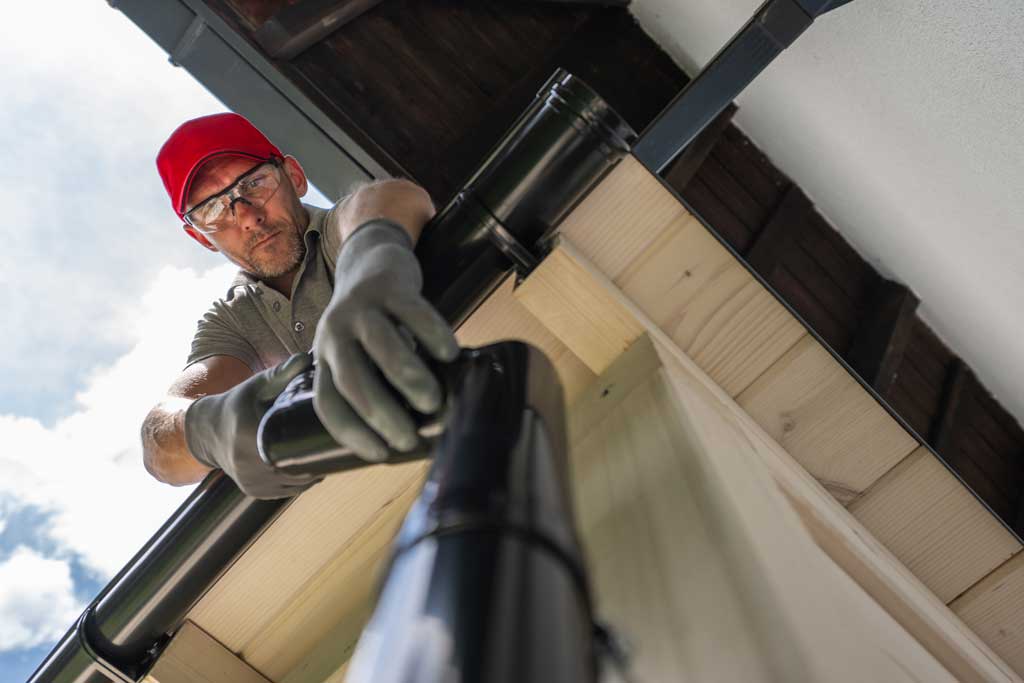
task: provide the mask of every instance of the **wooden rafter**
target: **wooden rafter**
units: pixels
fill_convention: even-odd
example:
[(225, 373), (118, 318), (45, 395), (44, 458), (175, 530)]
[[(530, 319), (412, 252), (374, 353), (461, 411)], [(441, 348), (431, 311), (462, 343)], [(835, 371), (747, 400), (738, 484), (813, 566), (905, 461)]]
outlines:
[(905, 285), (885, 279), (876, 289), (867, 307), (868, 313), (862, 321), (847, 355), (847, 361), (883, 398), (887, 398), (897, 379), (900, 366), (910, 339), (919, 300)]
[(233, 683), (271, 683), (270, 681), (193, 623), (186, 621), (145, 677), (142, 683), (223, 683), (229, 681)]
[(973, 374), (970, 369), (961, 359), (957, 358), (948, 371), (940, 411), (932, 428), (930, 439), (932, 447), (942, 456), (949, 457), (959, 422), (962, 402), (968, 391), (968, 386), (973, 380)]
[(765, 279), (770, 279), (781, 262), (786, 251), (794, 246), (796, 230), (813, 206), (810, 201), (798, 186), (792, 185), (786, 193), (774, 213), (750, 247), (745, 255), (746, 262)]

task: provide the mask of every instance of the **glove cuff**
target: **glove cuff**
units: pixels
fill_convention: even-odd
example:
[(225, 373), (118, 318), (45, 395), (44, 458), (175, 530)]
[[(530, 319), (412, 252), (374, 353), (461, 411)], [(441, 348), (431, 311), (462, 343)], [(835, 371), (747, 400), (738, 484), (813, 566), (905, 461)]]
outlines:
[(378, 218), (366, 221), (357, 227), (343, 243), (339, 255), (339, 261), (359, 258), (359, 255), (377, 246), (388, 244), (392, 244), (405, 247), (411, 251), (414, 245), (411, 236), (402, 226), (395, 222), (384, 218)]
[(204, 402), (209, 403), (214, 397), (206, 396), (193, 401), (186, 410), (184, 417), (184, 433), (187, 447), (192, 456), (201, 463), (209, 467), (219, 469), (221, 466), (207, 449), (205, 445), (214, 442), (205, 435), (209, 428), (204, 417), (206, 413)]

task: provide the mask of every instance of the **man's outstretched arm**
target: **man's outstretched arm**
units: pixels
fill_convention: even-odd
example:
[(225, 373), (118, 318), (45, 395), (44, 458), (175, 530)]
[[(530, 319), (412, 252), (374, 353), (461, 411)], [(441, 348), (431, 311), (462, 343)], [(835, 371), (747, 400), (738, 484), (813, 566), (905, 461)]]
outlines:
[[(202, 370), (186, 373), (185, 382), (178, 391), (182, 399), (157, 408), (150, 434), (143, 437), (157, 447), (147, 453), (147, 468), (167, 483), (188, 483), (199, 479), (212, 469), (222, 469), (245, 494), (257, 498), (270, 499), (294, 496), (319, 481), (315, 476), (282, 474), (264, 462), (258, 452), (257, 441), (258, 425), (269, 407), (292, 379), (312, 366), (309, 354), (295, 354), (288, 360), (272, 368), (253, 374), (239, 367), (234, 360), (205, 362)], [(226, 388), (247, 372), (251, 376)]]
[(410, 181), (402, 179), (387, 179), (359, 186), (332, 214), (333, 221), (325, 229), (335, 231), (335, 243), (342, 244), (355, 230), (369, 221), (379, 219), (390, 221), (402, 227), (416, 244), (425, 224), (434, 217), (436, 210), (428, 193), (421, 187)]
[(161, 482), (178, 486), (199, 482), (212, 468), (195, 459), (186, 443), (184, 420), (186, 411), (193, 401), (203, 396), (221, 393), (241, 383), (254, 374), (241, 360), (228, 356), (216, 356), (190, 365), (177, 379), (169, 390), (167, 395), (146, 417), (142, 426), (142, 437), (144, 464), (148, 472)]

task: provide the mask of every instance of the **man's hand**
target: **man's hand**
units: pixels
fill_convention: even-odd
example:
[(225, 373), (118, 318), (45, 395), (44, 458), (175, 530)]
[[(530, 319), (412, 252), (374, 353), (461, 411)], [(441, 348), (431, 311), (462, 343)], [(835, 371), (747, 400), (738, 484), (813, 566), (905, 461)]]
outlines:
[(313, 347), (317, 365), (314, 383), (314, 408), (323, 425), (334, 438), (368, 460), (378, 462), (387, 458), (387, 444), (402, 452), (412, 449), (418, 442), (414, 421), (380, 379), (379, 373), (417, 410), (428, 414), (439, 409), (443, 397), (440, 384), (413, 349), (402, 328), (412, 333), (426, 351), (440, 361), (452, 361), (460, 350), (449, 325), (421, 295), (422, 273), (412, 249), (412, 238), (401, 226), (386, 220), (371, 220), (356, 229), (344, 242), (338, 258), (334, 294), (319, 323)]
[(317, 478), (282, 474), (263, 462), (258, 453), (256, 439), (259, 422), (270, 405), (285, 388), (291, 379), (310, 367), (309, 354), (298, 354), (282, 364), (257, 374), (223, 393), (203, 397), (193, 402), (185, 412), (184, 428), (188, 449), (196, 460), (211, 467), (222, 469), (239, 487), (245, 494), (257, 498), (270, 499), (294, 496), (316, 483)]

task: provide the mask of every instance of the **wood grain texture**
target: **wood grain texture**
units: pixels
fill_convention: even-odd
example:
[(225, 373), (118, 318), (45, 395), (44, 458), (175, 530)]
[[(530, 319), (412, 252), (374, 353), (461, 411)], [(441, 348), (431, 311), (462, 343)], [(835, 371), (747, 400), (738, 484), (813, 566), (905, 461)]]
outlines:
[[(639, 643), (634, 673), (642, 680), (953, 680), (924, 649), (818, 550), (769, 477), (756, 442), (750, 440), (732, 412), (703, 383), (669, 355), (660, 357), (649, 337), (641, 337), (582, 397), (574, 409), (602, 413), (590, 429), (578, 432), (572, 450), (580, 518), (601, 609), (631, 641)], [(633, 386), (616, 393), (606, 393), (602, 386), (617, 383), (628, 376)]]
[(671, 223), (613, 280), (674, 342), (732, 396), (739, 394), (806, 334), (806, 330), (695, 218), (687, 214)]
[(631, 314), (600, 288), (593, 286), (588, 273), (567, 253), (557, 248), (515, 289), (515, 298), (520, 302), (596, 374), (600, 374), (640, 336), (642, 330)]
[(227, 681), (234, 683), (273, 683), (190, 621), (186, 621), (179, 629), (151, 669), (143, 679), (143, 683), (223, 683)]
[(807, 337), (799, 342), (737, 398), (738, 403), (799, 462), (843, 502), (851, 501), (917, 447), (917, 443), (814, 339)]
[(884, 476), (862, 496), (850, 504), (850, 512), (942, 600), (948, 603), (1020, 550), (1022, 546), (947, 469), (926, 449), (922, 446)]
[(951, 604), (952, 609), (986, 641), (998, 654), (1019, 671), (1024, 671), (1024, 553), (1019, 553), (1010, 560), (977, 584)]
[(803, 327), (785, 309), (696, 218), (687, 212), (654, 175), (629, 156), (611, 173), (564, 222), (560, 233), (620, 288), (733, 396), (743, 390), (806, 333)]
[(633, 156), (626, 156), (573, 211), (560, 225), (559, 232), (568, 239), (593, 263), (604, 273), (613, 280), (672, 222), (688, 214), (684, 206), (644, 167)]
[[(640, 644), (633, 661), (634, 675), (640, 680), (773, 680), (759, 660), (757, 644), (744, 624), (741, 600), (722, 568), (726, 560), (716, 547), (713, 532), (701, 523), (702, 515), (678, 461), (686, 444), (676, 421), (667, 421), (657, 414), (659, 379), (647, 376), (641, 386), (618, 400), (618, 405), (580, 442), (573, 444), (576, 488), (583, 539), (592, 568), (598, 610), (631, 642)], [(730, 657), (718, 656), (722, 643), (728, 643)]]
[(375, 593), (395, 535), (406, 513), (420, 492), (421, 483), (418, 479), (413, 481), (354, 537), (344, 550), (328, 562), (294, 596), (290, 604), (265, 625), (242, 654), (250, 663), (275, 681), (282, 683), (320, 683), (347, 662), (373, 609)]
[[(396, 504), (409, 489), (418, 489), (426, 470), (426, 463), (420, 462), (350, 471), (329, 477), (297, 498), (228, 571), (190, 612), (189, 618), (232, 651), (241, 653), (244, 659), (266, 675), (265, 667), (282, 676), (291, 664), (315, 648), (327, 626), (345, 618), (332, 610), (339, 595), (321, 600), (310, 599), (310, 589), (325, 578), (324, 569), (342, 563), (367, 546), (383, 549), (390, 543), (395, 525), (382, 524), (382, 520), (400, 519), (404, 512)], [(277, 632), (296, 634), (294, 639), (267, 638)], [(301, 621), (319, 625), (302, 631)], [(285, 670), (278, 670), (277, 660), (285, 662)]]
[[(631, 311), (660, 349), (666, 350), (721, 403), (756, 444), (764, 462), (818, 544), (834, 562), (960, 681), (1022, 681), (1020, 677), (876, 539), (840, 503), (687, 356), (609, 280), (567, 241), (560, 248), (569, 250), (593, 278), (617, 297), (621, 306)], [(612, 407), (601, 403), (620, 399), (639, 383), (644, 369), (634, 363), (629, 369), (614, 365), (582, 392), (572, 409), (570, 423), (574, 441), (601, 424)], [(584, 451), (574, 452), (574, 470), (582, 485), (576, 489), (585, 524), (611, 525), (608, 496), (598, 486), (588, 485), (588, 460)], [(621, 358), (642, 353), (639, 347), (647, 337), (641, 337)], [(613, 543), (598, 547), (598, 554), (614, 553)], [(598, 562), (598, 574), (611, 572)]]
[(568, 403), (572, 402), (577, 394), (595, 378), (594, 373), (543, 324), (513, 296), (514, 277), (509, 277), (499, 287), (456, 331), (456, 336), (461, 346), (479, 346), (505, 339), (515, 339), (529, 342), (545, 353), (557, 370)]

